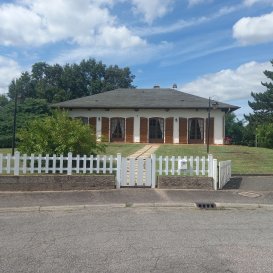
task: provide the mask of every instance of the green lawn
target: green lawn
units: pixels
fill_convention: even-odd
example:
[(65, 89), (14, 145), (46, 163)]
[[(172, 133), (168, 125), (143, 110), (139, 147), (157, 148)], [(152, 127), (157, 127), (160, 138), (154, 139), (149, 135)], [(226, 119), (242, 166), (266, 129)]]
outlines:
[[(116, 155), (117, 153), (121, 153), (124, 157), (131, 155), (131, 154), (145, 146), (144, 144), (130, 144), (114, 143), (110, 143), (112, 144), (107, 144), (106, 151), (106, 152), (102, 154), (111, 155)], [(11, 153), (11, 148), (4, 148), (0, 149), (0, 153), (4, 154)]]
[[(241, 146), (225, 145), (227, 146), (210, 146), (210, 153), (217, 159), (221, 161), (226, 160), (232, 160), (232, 174), (273, 174), (273, 150), (271, 149), (260, 148)], [(192, 156), (207, 156), (206, 145), (161, 145), (159, 149), (155, 152), (157, 156)], [(127, 156), (144, 147), (144, 144), (129, 144), (115, 143), (108, 145), (104, 154), (111, 155), (115, 155), (120, 152), (123, 156)], [(11, 153), (11, 149), (0, 149), (0, 153), (6, 154), (7, 153)]]
[(144, 144), (132, 144), (114, 143), (110, 143), (112, 144), (107, 144), (106, 153), (104, 154), (111, 155), (116, 155), (117, 153), (121, 153), (121, 155), (125, 157), (130, 155), (137, 151), (145, 146)]
[[(232, 160), (232, 174), (273, 174), (273, 150), (271, 149), (259, 148), (242, 146), (228, 145), (223, 146), (210, 146), (210, 153), (217, 159), (221, 161), (226, 160)], [(157, 156), (173, 156), (171, 155), (178, 156), (189, 156), (191, 155), (196, 156), (200, 156), (207, 155), (206, 149), (206, 145), (161, 145), (159, 149), (155, 152)]]
[(10, 148), (0, 148), (0, 153), (5, 154), (11, 153), (12, 151), (12, 149)]

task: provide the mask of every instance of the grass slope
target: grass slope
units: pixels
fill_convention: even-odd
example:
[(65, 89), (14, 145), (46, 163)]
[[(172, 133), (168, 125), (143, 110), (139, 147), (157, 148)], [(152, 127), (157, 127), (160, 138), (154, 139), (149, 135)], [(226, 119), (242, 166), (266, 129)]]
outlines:
[[(116, 155), (117, 153), (121, 153), (123, 157), (124, 156), (128, 156), (132, 154), (146, 145), (142, 144), (132, 144), (114, 143), (110, 143), (112, 144), (107, 144), (106, 151), (106, 152), (102, 154), (111, 155)], [(11, 153), (11, 148), (2, 148), (1, 150), (0, 148), (0, 153), (4, 154)]]
[[(273, 150), (271, 149), (260, 148), (232, 145), (227, 145), (225, 146), (210, 146), (210, 153), (219, 161), (232, 160), (232, 174), (273, 174)], [(206, 149), (206, 145), (161, 145), (159, 149), (155, 152), (157, 156), (173, 156), (191, 156), (200, 156), (207, 155)]]
[(130, 155), (139, 150), (145, 146), (144, 144), (133, 144), (115, 143), (110, 143), (112, 144), (107, 144), (107, 146), (105, 154), (108, 155), (116, 155), (117, 153), (121, 153), (121, 155), (125, 157)]
[[(273, 174), (273, 150), (271, 149), (260, 148), (241, 146), (225, 145), (227, 146), (210, 146), (210, 153), (219, 161), (232, 160), (232, 174)], [(156, 156), (180, 156), (203, 156), (207, 155), (206, 149), (206, 145), (161, 145), (156, 152)], [(128, 156), (138, 150), (145, 146), (142, 144), (130, 144), (116, 143), (112, 143), (107, 146), (105, 154), (110, 155), (115, 155), (120, 152), (124, 156)], [(7, 153), (11, 153), (11, 149), (0, 149), (0, 153), (6, 154)]]

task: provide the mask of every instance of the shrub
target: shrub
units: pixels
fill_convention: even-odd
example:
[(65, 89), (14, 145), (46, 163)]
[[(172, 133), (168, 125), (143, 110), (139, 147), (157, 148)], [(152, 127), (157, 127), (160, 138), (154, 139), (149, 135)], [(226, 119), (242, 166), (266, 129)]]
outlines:
[(82, 155), (86, 154), (89, 155), (105, 151), (105, 144), (97, 143), (94, 131), (89, 125), (84, 124), (79, 120), (69, 118), (66, 112), (54, 111), (52, 116), (41, 118), (36, 118), (28, 124), (27, 128), (19, 130), (18, 135), (19, 144), (18, 149), (21, 153), (32, 154), (30, 153), (46, 155), (47, 154), (51, 155), (54, 154), (59, 155), (63, 154), (65, 155), (71, 152), (75, 155), (77, 154)]

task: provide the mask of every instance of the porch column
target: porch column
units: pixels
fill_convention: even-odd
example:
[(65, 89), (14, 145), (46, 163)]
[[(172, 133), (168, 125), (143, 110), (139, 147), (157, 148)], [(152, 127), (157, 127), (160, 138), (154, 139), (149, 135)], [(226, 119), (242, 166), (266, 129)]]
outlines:
[(134, 143), (139, 143), (140, 141), (140, 117), (137, 115), (135, 115), (134, 118)]

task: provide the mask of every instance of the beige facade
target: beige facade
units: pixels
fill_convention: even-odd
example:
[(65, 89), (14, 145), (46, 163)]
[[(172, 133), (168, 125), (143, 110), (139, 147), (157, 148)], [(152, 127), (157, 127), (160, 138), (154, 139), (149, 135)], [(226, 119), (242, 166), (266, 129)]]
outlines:
[(206, 143), (209, 134), (210, 139), (209, 144), (224, 144), (224, 118), (225, 112), (220, 109), (211, 109), (210, 118), (210, 133), (208, 134), (208, 109), (89, 109), (69, 109), (69, 115), (74, 118), (82, 118), (84, 122), (93, 126), (96, 131), (96, 135), (98, 140), (102, 139), (108, 142), (143, 143), (172, 143), (176, 144), (181, 143), (185, 144), (192, 143)]

